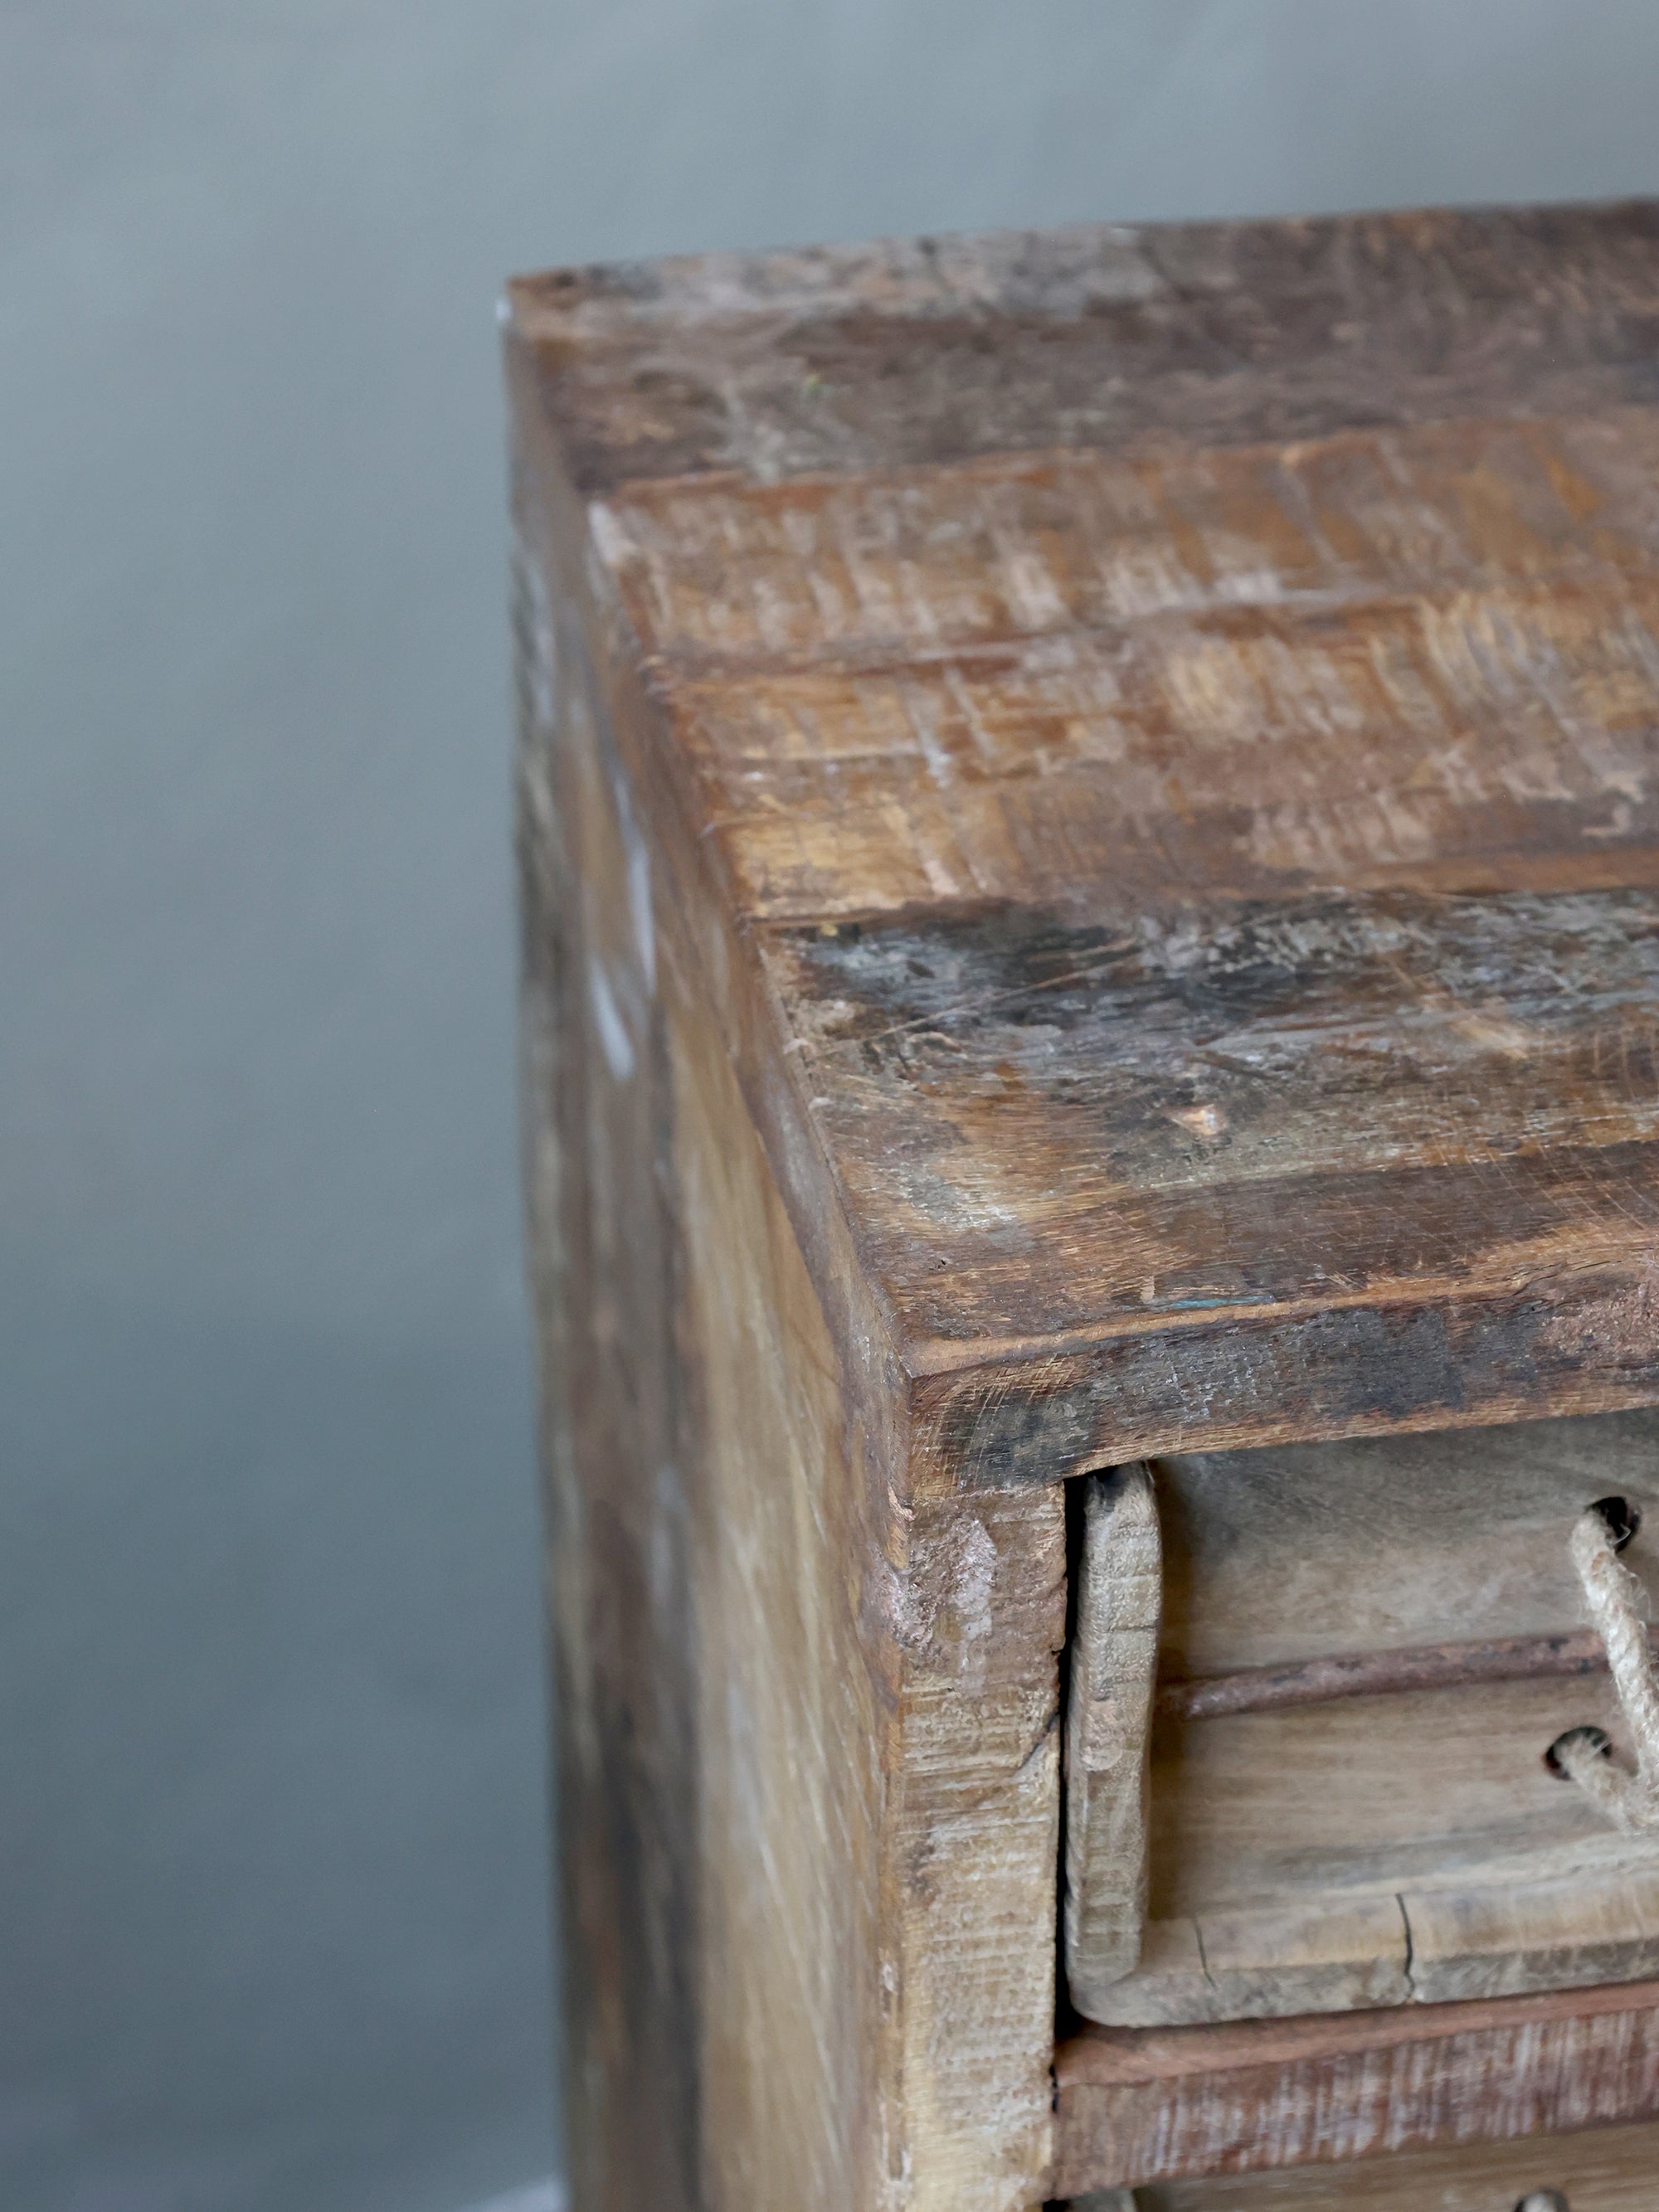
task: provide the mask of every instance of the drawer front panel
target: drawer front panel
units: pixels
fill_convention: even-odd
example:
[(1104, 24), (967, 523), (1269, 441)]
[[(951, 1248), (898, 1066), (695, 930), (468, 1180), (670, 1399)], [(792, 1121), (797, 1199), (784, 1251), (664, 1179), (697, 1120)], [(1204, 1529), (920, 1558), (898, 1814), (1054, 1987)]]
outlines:
[[(1659, 1413), (1640, 1413), (1480, 1431), (1155, 1461), (1146, 1473), (1162, 1552), (1162, 1619), (1145, 1602), (1144, 1553), (1114, 1537), (1111, 1515), (1086, 1508), (1077, 1551), (1079, 1625), (1069, 1690), (1067, 1971), (1077, 2009), (1103, 2024), (1146, 2026), (1516, 1994), (1659, 1973), (1659, 1828), (1625, 1833), (1545, 1759), (1567, 1730), (1598, 1726), (1626, 1765), (1635, 1755), (1569, 1546), (1587, 1505), (1616, 1493), (1646, 1525), (1625, 1553), (1647, 1603), (1659, 1590)], [(1102, 1796), (1143, 1789), (1145, 1923), (1125, 1936), (1121, 1900), (1136, 1893), (1122, 1861), (1136, 1822)], [(1156, 1620), (1157, 1675), (1140, 1746), (1125, 1737), (1133, 1655)], [(1091, 1499), (1123, 1492), (1122, 1475), (1091, 1480)], [(1115, 1607), (1116, 1643), (1098, 1625)], [(1091, 1850), (1079, 1843), (1086, 1802)]]

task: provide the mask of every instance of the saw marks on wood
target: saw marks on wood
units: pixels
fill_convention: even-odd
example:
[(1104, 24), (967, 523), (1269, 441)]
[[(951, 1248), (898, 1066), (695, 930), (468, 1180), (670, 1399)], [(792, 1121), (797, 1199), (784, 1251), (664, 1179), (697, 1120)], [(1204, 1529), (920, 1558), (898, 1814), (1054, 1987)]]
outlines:
[(758, 978), (773, 1034), (745, 1079), (809, 1250), (825, 1176), (912, 1386), (921, 1487), (1004, 1486), (1155, 1450), (1601, 1410), (1659, 1394), (1650, 1273), (1659, 1211), (1654, 898), (1659, 896), (1659, 224), (1629, 206), (965, 240), (555, 275), (514, 288), (509, 343), (567, 509), (643, 805), (683, 831)]
[(890, 2104), (889, 2173), (893, 2201), (921, 2212), (957, 2212), (967, 2203), (989, 2212), (1024, 2212), (1052, 2154), (1052, 2052), (1055, 1998), (1060, 1750), (1059, 1656), (1066, 1632), (1063, 1496), (1056, 1487), (1038, 1501), (988, 1498), (965, 1516), (955, 1506), (919, 1505), (908, 1526), (908, 1565), (899, 1639), (902, 1667), (903, 1774), (896, 1778), (895, 1995), (902, 1996), (902, 2071)]
[[(1134, 2191), (1132, 2197), (1107, 2193), (1073, 2200), (1068, 2212), (1330, 2212), (1340, 2203), (1343, 2212), (1510, 2212), (1534, 2192), (1555, 2191), (1571, 2212), (1651, 2212), (1659, 2161), (1659, 2127), (1644, 2126), (1592, 2129), (1555, 2139), (1367, 2160), (1333, 2173), (1327, 2166), (1202, 2182), (1170, 2183)], [(1558, 2212), (1548, 2195), (1524, 2212)]]
[[(1652, 574), (1659, 532), (1659, 495), (1633, 465), (1656, 459), (1653, 418), (1631, 408), (1602, 420), (1467, 421), (1341, 431), (1297, 444), (1174, 453), (1139, 460), (1097, 451), (985, 459), (966, 468), (835, 475), (783, 484), (640, 483), (592, 508), (592, 527), (644, 646), (653, 655), (712, 672), (781, 672), (837, 654), (854, 671), (1080, 629), (1109, 633), (1158, 618), (1262, 607), (1335, 617), (1367, 599)], [(1013, 754), (988, 769), (1018, 772)]]
[(1542, 1998), (1139, 2033), (1095, 2029), (1062, 2047), (1058, 2060), (1059, 2195), (1202, 2176), (1235, 2174), (1475, 2144), (1659, 2116), (1659, 1984)]

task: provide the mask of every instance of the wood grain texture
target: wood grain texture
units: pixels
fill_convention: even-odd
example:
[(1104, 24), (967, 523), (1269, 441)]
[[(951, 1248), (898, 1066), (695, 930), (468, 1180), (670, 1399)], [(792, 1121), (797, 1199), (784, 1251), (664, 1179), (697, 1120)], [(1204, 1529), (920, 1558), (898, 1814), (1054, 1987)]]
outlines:
[(1659, 2127), (1637, 2126), (1588, 2130), (1555, 2139), (1401, 2155), (1354, 2163), (1334, 2173), (1324, 2166), (1209, 2181), (1170, 2183), (1138, 2191), (1127, 2198), (1115, 2191), (1073, 2200), (1069, 2212), (1332, 2212), (1339, 2204), (1344, 2212), (1511, 2212), (1532, 2191), (1553, 2190), (1565, 2198), (1570, 2212), (1651, 2212), (1659, 2167)]
[(1649, 1522), (1624, 1557), (1659, 1598), (1659, 1414), (1639, 1413), (1309, 1447), (1289, 1445), (1249, 1455), (1204, 1454), (1161, 1460), (1156, 1468), (1167, 1573), (1160, 1668), (1164, 1679), (1196, 1680), (1236, 1670), (1368, 1655), (1406, 1655), (1420, 1646), (1580, 1632), (1588, 1616), (1570, 1552), (1571, 1530), (1585, 1505), (1612, 1492), (1625, 1492)]
[(1079, 2014), (1106, 2026), (1145, 2028), (1344, 2011), (1409, 2003), (1414, 1996), (1410, 1932), (1400, 1898), (1388, 1893), (1289, 1887), (1279, 1899), (1245, 1907), (1213, 1906), (1189, 1915), (1152, 1917), (1145, 1924), (1139, 1962), (1135, 1972), (1109, 1984), (1085, 1985), (1075, 1994)]
[(662, 1028), (644, 980), (654, 963), (654, 935), (636, 929), (627, 892), (634, 854), (625, 793), (607, 762), (574, 606), (550, 599), (532, 546), (524, 544), (518, 566), (520, 696), (520, 817), (524, 914), (523, 1039), (527, 1185), (540, 1367), (557, 1747), (570, 2180), (575, 2201), (605, 2212), (647, 2200), (679, 2212), (699, 2205), (704, 2090), (701, 2051), (688, 2032), (703, 1960), (699, 1912), (695, 1624), (678, 1481), (685, 1460), (675, 1317), (678, 1221), (654, 1174), (668, 1121)]
[[(520, 556), (528, 1152), (544, 1359), (571, 2008), (574, 2189), (584, 2211), (733, 2212), (773, 2198), (864, 2212), (964, 2203), (1022, 2212), (1048, 2189), (1065, 1474), (1142, 1457), (1458, 1429), (1658, 1403), (1659, 984), (1659, 217), (1632, 206), (962, 240), (557, 274), (514, 285), (507, 310)], [(1249, 1989), (1259, 1931), (1221, 1925), (1277, 1898), (1214, 1894), (1166, 1911), (1168, 1941), (1215, 1923), (1215, 1962)], [(1474, 1905), (1446, 1935), (1448, 1973), (1488, 1954)], [(1276, 1729), (1289, 1758), (1305, 1711), (1189, 1724)], [(1246, 1838), (1257, 1869), (1284, 1856), (1268, 1812)], [(1219, 1770), (1256, 1740), (1215, 1733), (1202, 1756)], [(1316, 1931), (1310, 1970), (1350, 1972)]]
[(736, 2212), (783, 2201), (821, 2212), (931, 2212), (969, 2200), (992, 2212), (1021, 2212), (1040, 2197), (1051, 2153), (1059, 1801), (1058, 1662), (1066, 1614), (1063, 1494), (908, 1502), (906, 1395), (885, 1318), (865, 1289), (822, 1154), (769, 1053), (771, 1007), (707, 858), (641, 761), (649, 708), (609, 654), (561, 480), (533, 416), (520, 414), (520, 820), (526, 916), (526, 1132), (543, 1370), (556, 1686), (572, 2191), (583, 2212)]
[(649, 2203), (683, 2212), (790, 2197), (824, 2209), (878, 2201), (881, 2040), (884, 2031), (882, 1807), (894, 1753), (885, 1636), (883, 1433), (867, 1378), (838, 1353), (734, 1076), (591, 658), (578, 582), (562, 574), (552, 518), (524, 488), (520, 814), (526, 896), (526, 1120), (544, 1383), (567, 1976), (568, 2106), (573, 2196), (598, 2212)]
[(1601, 1982), (1650, 1978), (1659, 1972), (1659, 1867), (1646, 1863), (1620, 1872), (1596, 1870), (1545, 1882), (1470, 1881), (1407, 1892), (1401, 1900), (1412, 1937), (1411, 1979), (1418, 1999), (1429, 2003), (1590, 1986)]
[(700, 1945), (698, 1985), (679, 2030), (700, 2049), (700, 2203), (847, 2206), (866, 2187), (880, 2095), (869, 2063), (880, 2025), (880, 1819), (886, 1743), (878, 1680), (848, 1588), (848, 1565), (873, 1548), (851, 1458), (839, 1366), (787, 1215), (698, 994), (685, 988), (680, 947), (663, 944), (658, 975), (672, 1084), (672, 1169), (684, 1259), (678, 1288), (678, 1385), (696, 1455), (641, 1474), (658, 1504), (659, 1543), (684, 1550), (690, 1571), (698, 1820), (695, 1853)]
[[(1492, 1682), (1584, 1678), (1609, 1671), (1606, 1644), (1593, 1629), (1515, 1638), (1490, 1638), (1291, 1662), (1201, 1678), (1167, 1681), (1158, 1691), (1155, 1703), (1158, 1715), (1175, 1722), (1327, 1703), (1352, 1698)], [(1659, 1630), (1650, 1629), (1650, 1644), (1659, 1655)]]
[(1064, 2196), (1211, 2175), (1230, 2175), (1490, 2142), (1659, 2117), (1659, 1984), (1539, 1998), (1140, 2033), (1095, 2029), (1063, 2046), (1057, 2059), (1058, 2194)]
[(1147, 1470), (1133, 1466), (1086, 1480), (1083, 1504), (1084, 1526), (1066, 1692), (1065, 1779), (1066, 1830), (1063, 1924), (1066, 1982), (1073, 2002), (1089, 2017), (1098, 2017), (1098, 1996), (1139, 1965), (1148, 1893), (1149, 1793), (1152, 1730), (1164, 1577), (1157, 1501)]
[(990, 2212), (1018, 2212), (1038, 2201), (1052, 2153), (1052, 2056), (1055, 2009), (1060, 1735), (1058, 1656), (1066, 1632), (1065, 1542), (1061, 1493), (1051, 1489), (1034, 1515), (1019, 1498), (986, 1498), (969, 1515), (951, 1506), (918, 1505), (909, 1526), (900, 1641), (904, 1655), (902, 1775), (898, 1778), (896, 1934), (902, 2071), (890, 2095), (888, 2162), (891, 2203), (922, 2212), (957, 2212), (968, 2203)]
[(1659, 228), (1648, 204), (1419, 215), (1157, 228), (1097, 227), (554, 272), (513, 288), (517, 325), (535, 345), (574, 481), (589, 495), (635, 481), (722, 474), (762, 483), (1059, 447), (1115, 449), (1302, 441), (1343, 426), (1580, 412), (1656, 392), (1650, 331), (1659, 308)]
[(1581, 1411), (1651, 1395), (1656, 1370), (1647, 1289), (1659, 1204), (1644, 1055), (1655, 990), (1649, 894), (1311, 893), (1294, 901), (1064, 929), (1006, 914), (790, 941), (795, 975), (820, 977), (823, 1043), (801, 1056), (886, 1284), (917, 1332), (918, 1412), (938, 1457), (969, 1483), (1033, 1480), (1097, 1457), (1167, 1452), (1188, 1438), (1237, 1442), (1516, 1419), (1568, 1395)]
[(1566, 1870), (1659, 1864), (1652, 1838), (1618, 1837), (1574, 1801), (1578, 1794), (1546, 1769), (1543, 1752), (1574, 1720), (1612, 1718), (1610, 1689), (1593, 1698), (1582, 1681), (1478, 1686), (1186, 1724), (1154, 1741), (1153, 1792), (1153, 1914), (1241, 1906), (1311, 1889), (1370, 1887), (1392, 1893), (1486, 1867), (1518, 1879), (1550, 1879)]
[[(1165, 1565), (1158, 1705), (1152, 1737), (1150, 1917), (1140, 1967), (1123, 1978), (1076, 1985), (1079, 2010), (1108, 2024), (1144, 2026), (1492, 1996), (1647, 1978), (1659, 1969), (1653, 1934), (1659, 1843), (1616, 1834), (1546, 1766), (1542, 1753), (1562, 1729), (1591, 1721), (1620, 1728), (1609, 1680), (1582, 1651), (1583, 1604), (1567, 1540), (1587, 1502), (1618, 1491), (1652, 1515), (1659, 1431), (1646, 1412), (1481, 1431), (1165, 1458), (1154, 1463)], [(1659, 1553), (1643, 1534), (1626, 1556), (1651, 1588)], [(1527, 1667), (1501, 1631), (1528, 1632)]]
[(1653, 1013), (1659, 865), (1658, 222), (1645, 205), (948, 241), (532, 277), (510, 294), (520, 390), (555, 453), (614, 683), (634, 687), (651, 797), (702, 850), (771, 1015), (744, 1075), (793, 1212), (829, 1182), (909, 1388), (918, 1488), (1002, 1487), (1154, 1451), (1418, 1430), (1648, 1403), (1659, 1395), (1651, 1268), (1659, 1207)]
[[(1452, 1852), (1449, 1866), (1397, 1891), (1294, 1887), (1273, 1904), (1207, 1909), (1189, 1919), (1151, 1919), (1145, 1928), (1139, 1969), (1120, 1981), (1090, 1991), (1086, 2016), (1104, 2025), (1142, 2028), (1285, 2017), (1556, 1991), (1650, 1978), (1659, 1968), (1659, 1875), (1651, 1865), (1590, 1865), (1547, 1880), (1527, 1879), (1524, 1859), (1486, 1869)], [(1557, 1868), (1571, 1865), (1569, 1854), (1557, 1854)]]

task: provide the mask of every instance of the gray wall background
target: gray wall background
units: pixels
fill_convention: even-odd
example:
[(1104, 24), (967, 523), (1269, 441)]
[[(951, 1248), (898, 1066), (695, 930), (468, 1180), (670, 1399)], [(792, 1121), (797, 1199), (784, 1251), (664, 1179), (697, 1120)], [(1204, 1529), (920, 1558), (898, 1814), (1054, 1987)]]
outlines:
[(1623, 0), (0, 0), (0, 2202), (40, 2212), (442, 2212), (552, 2170), (538, 1581), (515, 1177), (501, 441), (492, 301), (510, 269), (653, 251), (1013, 223), (1659, 189), (1659, 8)]

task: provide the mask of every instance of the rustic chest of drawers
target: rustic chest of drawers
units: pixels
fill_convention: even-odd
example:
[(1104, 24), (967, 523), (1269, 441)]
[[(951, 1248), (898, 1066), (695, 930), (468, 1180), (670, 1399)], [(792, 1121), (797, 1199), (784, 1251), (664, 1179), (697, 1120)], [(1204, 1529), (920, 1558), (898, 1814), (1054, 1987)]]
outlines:
[(1659, 1061), (1659, 213), (1633, 207), (1029, 235), (557, 273), (515, 283), (507, 309), (518, 532), (528, 1168), (544, 1370), (575, 2212), (1015, 2212), (1054, 2200), (1173, 2212), (1318, 2205), (1659, 2204), (1659, 1717), (1645, 1615), (1658, 1548)]

